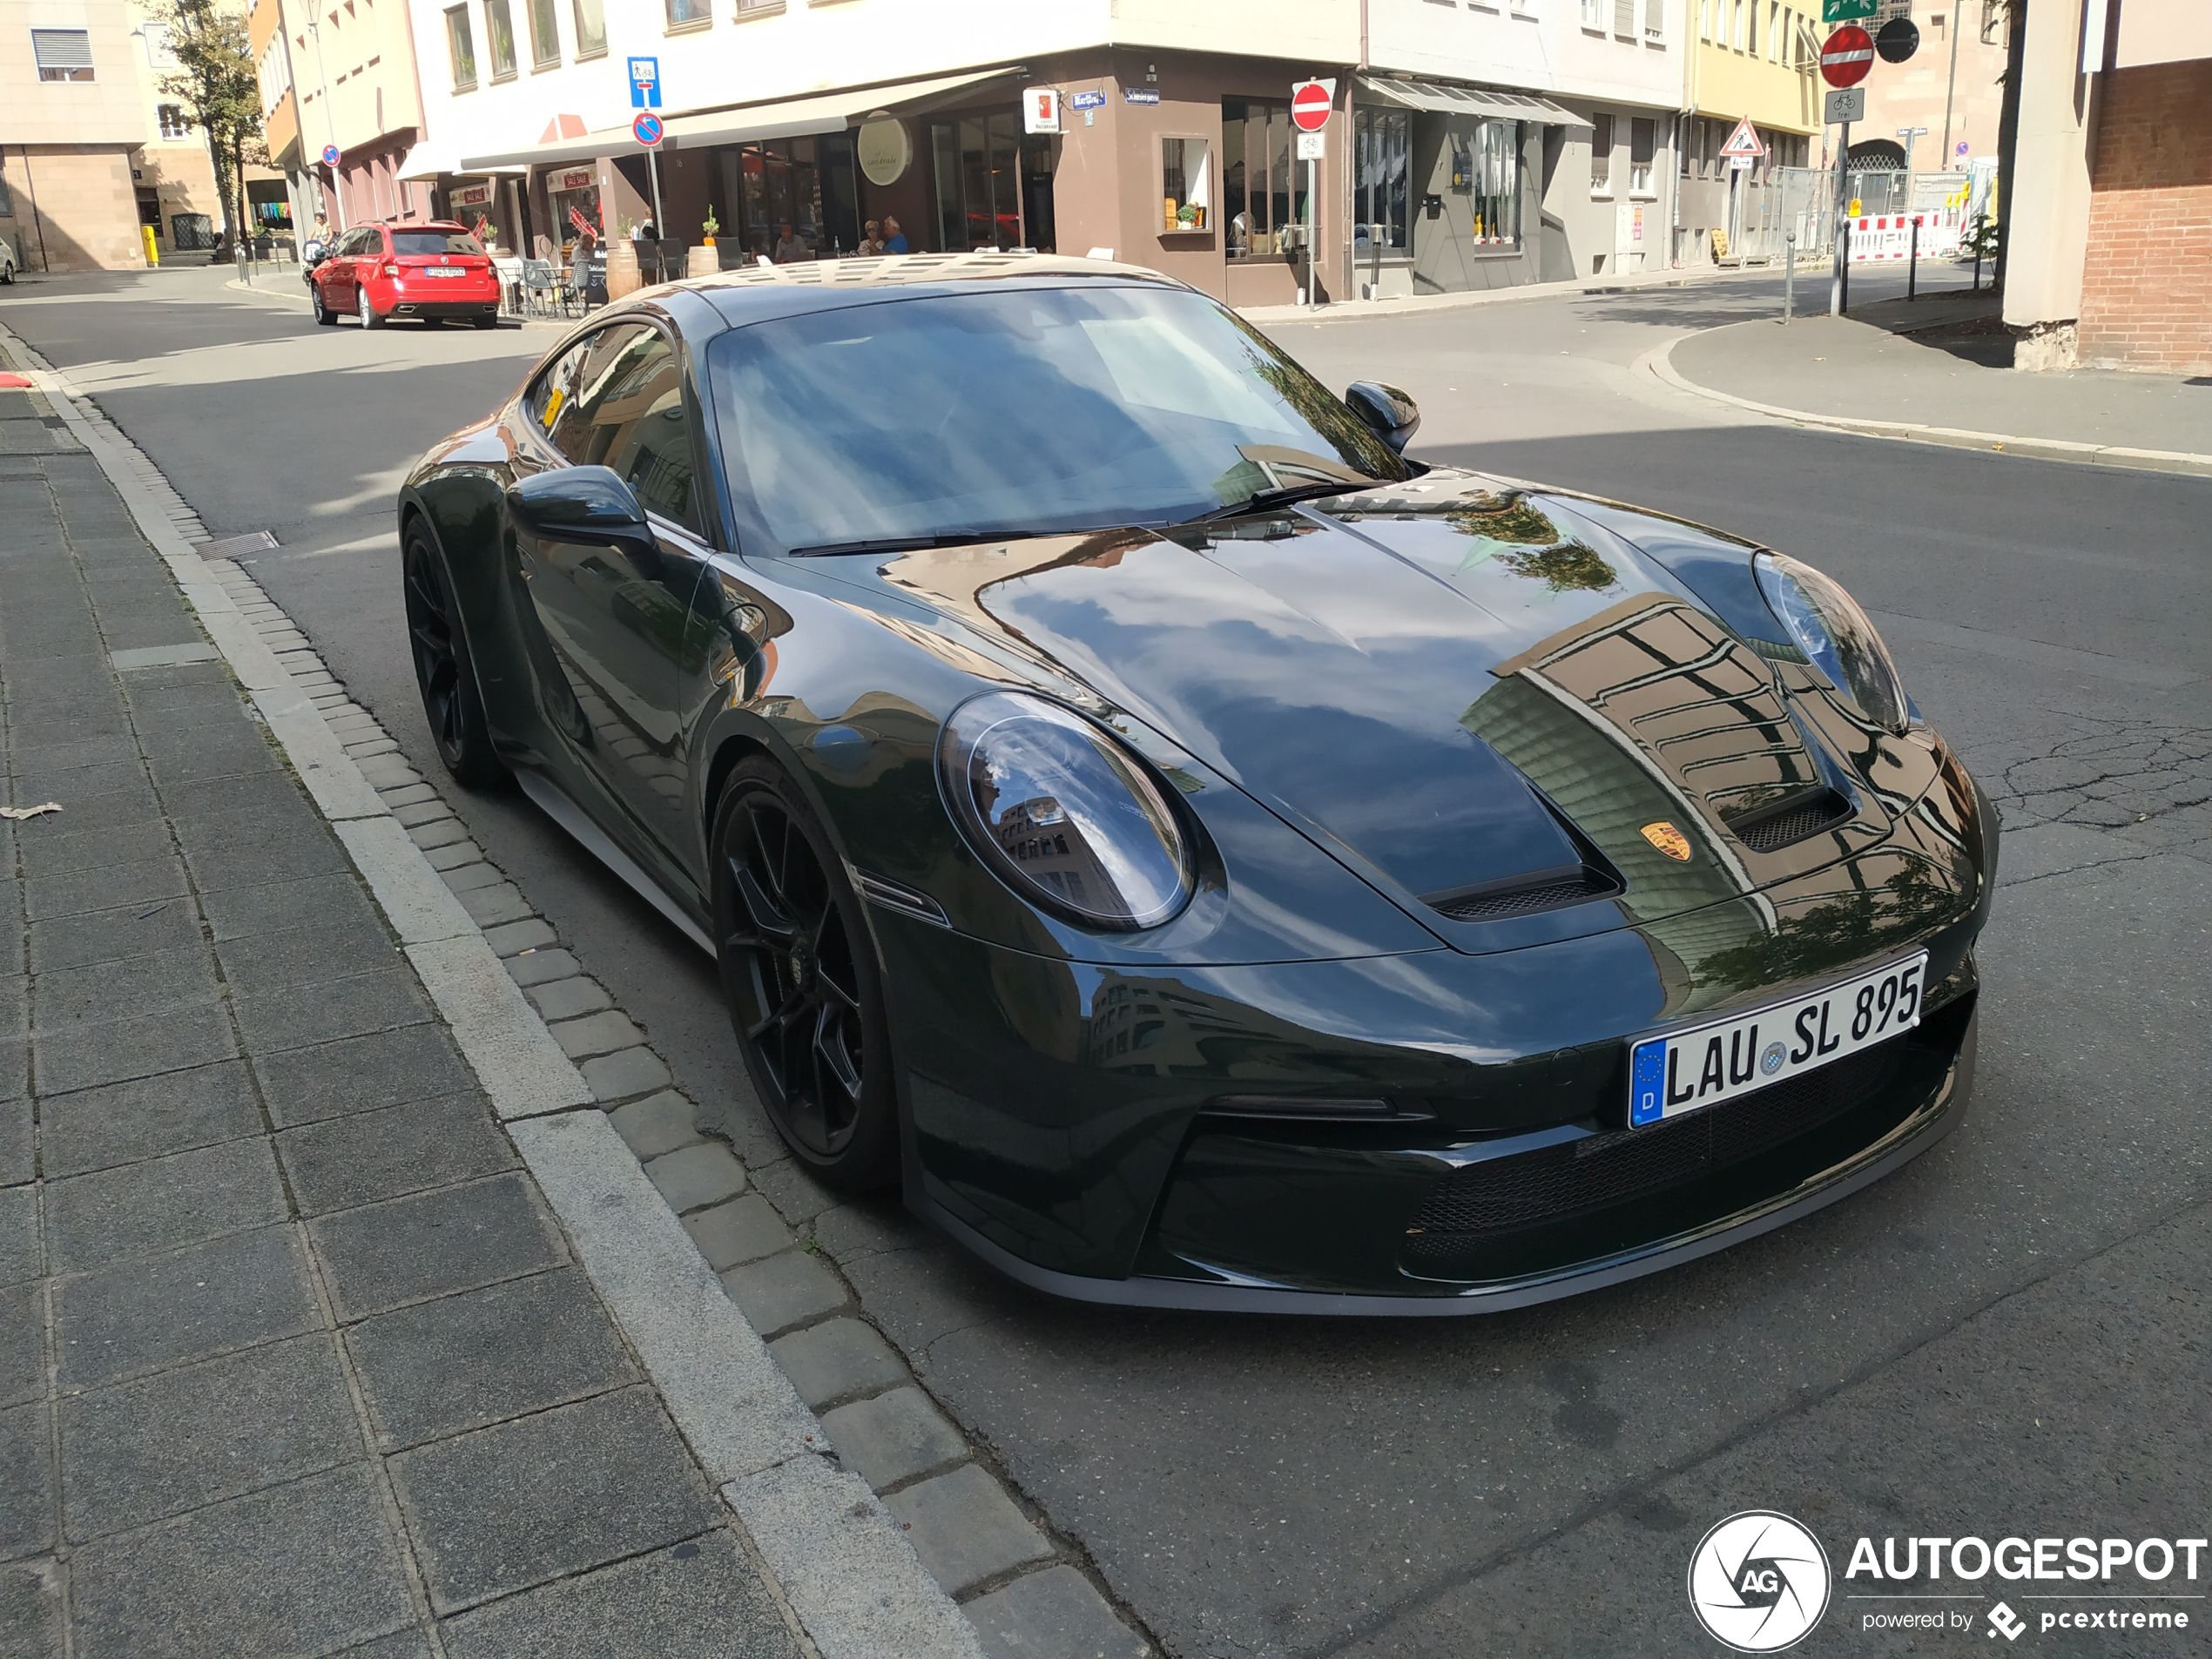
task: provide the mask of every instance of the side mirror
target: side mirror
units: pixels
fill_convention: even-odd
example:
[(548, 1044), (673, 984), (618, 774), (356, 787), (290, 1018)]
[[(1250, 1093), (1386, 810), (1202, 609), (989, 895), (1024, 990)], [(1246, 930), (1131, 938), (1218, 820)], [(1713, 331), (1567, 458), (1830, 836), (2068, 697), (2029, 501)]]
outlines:
[(613, 469), (597, 464), (543, 469), (510, 486), (504, 496), (509, 514), (519, 525), (550, 537), (588, 543), (652, 543), (645, 513), (628, 484)]
[(1413, 400), (1402, 391), (1379, 382), (1363, 381), (1352, 383), (1345, 394), (1345, 401), (1393, 452), (1401, 452), (1420, 425), (1420, 416)]

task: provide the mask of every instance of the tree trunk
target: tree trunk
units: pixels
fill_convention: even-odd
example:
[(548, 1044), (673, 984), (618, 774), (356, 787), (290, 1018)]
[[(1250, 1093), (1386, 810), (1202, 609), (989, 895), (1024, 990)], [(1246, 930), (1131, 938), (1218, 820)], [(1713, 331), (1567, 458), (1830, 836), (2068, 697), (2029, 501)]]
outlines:
[(226, 177), (226, 163), (220, 135), (212, 128), (203, 124), (203, 130), (206, 134), (213, 183), (218, 195), (218, 205), (226, 226), (226, 234), (217, 236), (213, 258), (219, 261), (226, 255), (226, 235), (234, 235), (236, 220), (229, 206)]

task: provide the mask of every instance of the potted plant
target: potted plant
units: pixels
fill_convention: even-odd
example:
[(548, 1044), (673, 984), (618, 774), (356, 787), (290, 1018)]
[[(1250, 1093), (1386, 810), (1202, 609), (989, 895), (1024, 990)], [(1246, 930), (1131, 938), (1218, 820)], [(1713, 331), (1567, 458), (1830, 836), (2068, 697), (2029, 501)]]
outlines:
[(715, 239), (719, 229), (719, 224), (711, 203), (701, 226), (704, 246), (711, 247), (715, 246)]

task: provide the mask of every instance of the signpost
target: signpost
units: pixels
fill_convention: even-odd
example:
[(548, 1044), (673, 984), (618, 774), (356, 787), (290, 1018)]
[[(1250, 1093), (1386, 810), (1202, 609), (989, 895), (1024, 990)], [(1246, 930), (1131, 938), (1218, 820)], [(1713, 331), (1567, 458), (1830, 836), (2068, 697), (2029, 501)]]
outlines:
[(1032, 87), (1024, 90), (1022, 96), (1024, 116), (1024, 132), (1028, 134), (1056, 134), (1062, 131), (1061, 93), (1058, 89), (1049, 87)]
[[(653, 206), (655, 233), (657, 239), (665, 233), (662, 220), (662, 206), (658, 172), (658, 150), (665, 137), (664, 125), (661, 117), (648, 111), (642, 111), (633, 118), (632, 131), (635, 140), (647, 150)], [(658, 102), (658, 82), (653, 87)]]
[[(1868, 76), (1874, 56), (1873, 41), (1865, 30), (1854, 24), (1846, 24), (1836, 30), (1823, 45), (1820, 58), (1821, 76), (1831, 88), (1853, 89)], [(1831, 315), (1843, 315), (1847, 303), (1848, 269), (1847, 162), (1851, 122), (1846, 118), (1840, 124), (1836, 160), (1835, 205), (1837, 219), (1831, 283)]]
[(335, 144), (329, 144), (325, 145), (321, 152), (321, 159), (324, 165), (334, 170), (338, 166), (341, 153)]
[(1305, 161), (1306, 175), (1305, 239), (1306, 259), (1306, 276), (1304, 300), (1310, 306), (1318, 303), (1316, 247), (1318, 221), (1317, 185), (1317, 163), (1326, 144), (1323, 135), (1332, 113), (1337, 84), (1334, 78), (1310, 79), (1293, 86), (1290, 115), (1298, 132), (1298, 156)]
[(637, 110), (657, 110), (662, 107), (662, 92), (657, 56), (632, 56), (628, 60), (628, 77), (631, 86), (632, 109)]

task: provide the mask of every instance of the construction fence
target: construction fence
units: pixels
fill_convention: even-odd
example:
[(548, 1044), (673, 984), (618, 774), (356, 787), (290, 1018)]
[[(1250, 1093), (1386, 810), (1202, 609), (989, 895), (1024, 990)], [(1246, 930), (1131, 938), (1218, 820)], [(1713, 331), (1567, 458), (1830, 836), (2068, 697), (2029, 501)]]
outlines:
[[(1915, 221), (1919, 227), (1918, 253), (1920, 258), (1956, 257), (1967, 237), (1969, 226), (1995, 208), (1991, 192), (1995, 174), (1988, 171), (1928, 172), (1871, 169), (1852, 171), (1846, 176), (1850, 261), (1872, 263), (1910, 257)], [(1744, 201), (1742, 230), (1730, 254), (1746, 263), (1780, 263), (1791, 234), (1798, 260), (1831, 257), (1837, 229), (1834, 173), (1821, 168), (1777, 168)]]

